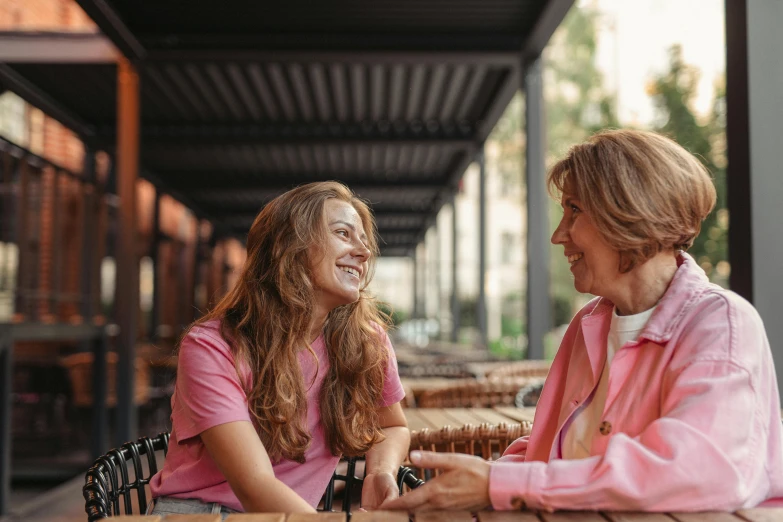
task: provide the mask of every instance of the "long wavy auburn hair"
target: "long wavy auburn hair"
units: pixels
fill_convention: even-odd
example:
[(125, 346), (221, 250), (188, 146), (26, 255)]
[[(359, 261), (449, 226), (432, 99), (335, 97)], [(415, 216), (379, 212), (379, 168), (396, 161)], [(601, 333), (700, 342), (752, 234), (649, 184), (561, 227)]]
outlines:
[(367, 205), (342, 184), (335, 182), (318, 182), (297, 187), (274, 199), (257, 216), (247, 237), (247, 259), (237, 282), (215, 307), (195, 324), (221, 319), (221, 333), (231, 346), (239, 374), (244, 363), (251, 370), (252, 382), (242, 382), (248, 397), (248, 406), (255, 419), (261, 440), (273, 463), (283, 458), (303, 463), (311, 438), (306, 428), (306, 387), (298, 361), (298, 352), (306, 348), (315, 359), (309, 340), (315, 292), (312, 264), (317, 261), (328, 234), (324, 213), (324, 201), (333, 198), (350, 203), (360, 216), (367, 236), (367, 247), (372, 251), (358, 301), (333, 309), (328, 316), (323, 330), (330, 367), (321, 391), (320, 409), (325, 437), (333, 454), (355, 456), (363, 454), (382, 438), (377, 411), (381, 398), (389, 355), (385, 343), (385, 334), (389, 321), (366, 290), (374, 271), (374, 261), (378, 253), (375, 221)]

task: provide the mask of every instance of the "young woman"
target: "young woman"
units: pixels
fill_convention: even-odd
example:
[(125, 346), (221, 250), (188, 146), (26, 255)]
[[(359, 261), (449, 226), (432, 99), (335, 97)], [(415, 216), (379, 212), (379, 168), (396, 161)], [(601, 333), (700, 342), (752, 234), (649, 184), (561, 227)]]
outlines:
[(778, 387), (769, 343), (757, 310), (739, 296), (710, 282), (695, 260), (686, 253), (717, 199), (712, 181), (700, 162), (676, 143), (655, 133), (622, 130), (602, 133), (573, 148), (549, 173), (549, 185), (561, 200), (564, 215), (551, 240), (565, 250), (578, 291), (599, 296), (584, 307), (571, 322), (555, 358), (538, 404), (531, 434), (514, 442), (498, 462), (489, 463), (475, 457), (413, 452), (410, 460), (419, 467), (443, 468), (447, 471), (409, 494), (383, 504), (382, 509), (518, 509), (525, 506), (536, 509), (670, 511), (737, 510), (783, 496), (783, 444)]
[(247, 237), (247, 260), (237, 283), (210, 313), (193, 325), (180, 343), (176, 387), (172, 400), (172, 427), (169, 451), (163, 469), (151, 479), (151, 490), (156, 502), (153, 514), (256, 512), (313, 512), (324, 492), (341, 455), (366, 455), (366, 473), (361, 504), (369, 509), (397, 496), (396, 473), (408, 450), (409, 432), (399, 401), (405, 396), (398, 376), (395, 357), (385, 331), (386, 321), (365, 291), (372, 275), (377, 248), (375, 223), (368, 207), (339, 182), (323, 182), (300, 186), (271, 201), (256, 218)]

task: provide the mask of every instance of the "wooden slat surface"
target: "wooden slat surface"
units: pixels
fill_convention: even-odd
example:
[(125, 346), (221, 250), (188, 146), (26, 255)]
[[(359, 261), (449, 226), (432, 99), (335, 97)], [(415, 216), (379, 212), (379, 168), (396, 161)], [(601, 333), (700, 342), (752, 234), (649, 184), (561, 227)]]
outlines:
[(404, 409), (404, 411), (408, 424), (409, 429), (412, 431), (419, 431), (425, 428), (433, 428), (432, 424), (421, 414), (422, 410), (416, 409)]
[(732, 513), (720, 512), (707, 512), (703, 513), (676, 513), (671, 516), (678, 522), (738, 522), (739, 518)]
[[(501, 512), (487, 511), (477, 513), (478, 522), (638, 522), (772, 522), (783, 521), (783, 508), (758, 508), (740, 511), (736, 514), (721, 512), (689, 513), (670, 513), (590, 512), (567, 511), (553, 512), (513, 511)], [(317, 513), (313, 514), (241, 514), (229, 515), (225, 522), (343, 522), (347, 520), (345, 513)], [(156, 516), (130, 516), (115, 517), (120, 522), (220, 522), (220, 515), (169, 515), (164, 517)], [(451, 511), (419, 513), (410, 518), (415, 522), (472, 522), (473, 516), (468, 512)], [(351, 522), (408, 522), (408, 514), (401, 512), (374, 512), (353, 512)], [(72, 522), (83, 522), (81, 519)]]
[(543, 512), (539, 514), (540, 518), (545, 522), (606, 522), (606, 520), (599, 512), (573, 511), (564, 511), (552, 513)]
[(775, 522), (783, 520), (783, 508), (753, 508), (755, 509), (739, 510), (737, 513), (746, 520), (752, 522)]
[(165, 516), (165, 522), (221, 522), (221, 515), (217, 514), (214, 515), (210, 514), (174, 514)]
[(520, 422), (524, 421), (533, 422), (535, 411), (535, 407), (519, 408), (508, 406), (495, 406), (493, 409), (500, 414), (504, 416)]
[(671, 517), (664, 513), (641, 513), (619, 512), (605, 512), (604, 514), (610, 522), (672, 522)]
[(476, 408), (473, 413), (484, 421), (493, 424), (499, 424), (504, 423), (509, 424), (514, 423), (518, 423), (519, 419), (511, 417), (491, 408)]
[(282, 513), (243, 513), (239, 514), (231, 514), (226, 518), (226, 522), (285, 522), (286, 518), (286, 514)]
[(514, 512), (510, 511), (506, 512), (500, 511), (492, 512), (494, 511), (487, 511), (485, 512), (478, 512), (477, 517), (479, 522), (538, 522), (539, 518), (533, 512)]
[(338, 513), (327, 513), (299, 514), (290, 514), (286, 520), (288, 522), (346, 522), (347, 518), (345, 513), (340, 512)]
[(354, 512), (351, 518), (351, 522), (408, 522), (409, 519), (407, 513), (401, 512), (377, 512)]
[[(432, 430), (438, 430), (446, 425), (458, 428), (466, 424), (481, 425), (482, 423), (499, 424), (504, 422), (508, 424), (515, 423), (525, 420), (532, 419), (532, 414), (525, 409), (508, 408), (508, 413), (504, 410), (485, 408), (415, 408), (404, 410), (411, 431), (419, 431), (425, 428)], [(520, 410), (515, 415), (522, 418), (515, 418), (512, 414), (513, 410)]]

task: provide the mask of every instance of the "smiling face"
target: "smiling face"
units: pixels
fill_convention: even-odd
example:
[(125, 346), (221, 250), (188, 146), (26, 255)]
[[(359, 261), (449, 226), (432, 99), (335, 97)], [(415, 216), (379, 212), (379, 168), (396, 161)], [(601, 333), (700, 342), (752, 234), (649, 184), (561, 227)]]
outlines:
[(620, 255), (603, 238), (580, 202), (572, 194), (564, 193), (561, 202), (564, 214), (551, 239), (552, 243), (563, 246), (565, 255), (568, 259), (574, 279), (574, 284), (577, 291), (605, 297), (611, 295), (621, 276), (620, 269)]
[(367, 238), (361, 218), (354, 207), (345, 201), (332, 198), (324, 202), (324, 223), (327, 233), (327, 240), (325, 244), (311, 250), (312, 270), (316, 294), (316, 308), (327, 313), (337, 307), (357, 301), (365, 278), (371, 253), (367, 246)]

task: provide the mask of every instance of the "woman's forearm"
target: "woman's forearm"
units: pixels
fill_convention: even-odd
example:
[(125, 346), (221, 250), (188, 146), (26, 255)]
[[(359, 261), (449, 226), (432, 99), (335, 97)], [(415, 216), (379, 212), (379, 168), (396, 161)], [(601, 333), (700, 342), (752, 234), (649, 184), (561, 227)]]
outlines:
[(314, 513), (315, 509), (289, 487), (273, 476), (261, 474), (239, 484), (232, 485), (233, 490), (246, 512), (310, 513)]
[(410, 433), (407, 427), (401, 426), (393, 426), (382, 429), (386, 439), (372, 447), (366, 454), (366, 474), (381, 473), (386, 472), (391, 474), (396, 477), (399, 467), (407, 456), (410, 442)]

